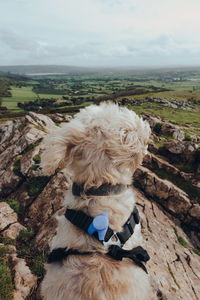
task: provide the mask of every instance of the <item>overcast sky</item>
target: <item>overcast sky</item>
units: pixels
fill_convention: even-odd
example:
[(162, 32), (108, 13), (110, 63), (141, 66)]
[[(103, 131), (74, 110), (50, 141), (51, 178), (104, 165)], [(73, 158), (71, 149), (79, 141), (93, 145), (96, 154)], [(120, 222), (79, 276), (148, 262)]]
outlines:
[(0, 0), (0, 65), (33, 64), (55, 64), (85, 66), (145, 66), (200, 65), (200, 0)]

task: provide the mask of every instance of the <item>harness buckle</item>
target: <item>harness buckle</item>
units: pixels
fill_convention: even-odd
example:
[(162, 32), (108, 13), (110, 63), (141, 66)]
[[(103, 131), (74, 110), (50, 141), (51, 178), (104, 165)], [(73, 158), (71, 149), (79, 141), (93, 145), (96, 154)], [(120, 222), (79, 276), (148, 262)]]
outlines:
[(107, 242), (105, 241), (103, 241), (103, 245), (107, 248), (108, 248), (112, 245), (116, 245), (120, 247), (122, 247), (122, 244), (116, 232), (113, 233), (113, 234)]

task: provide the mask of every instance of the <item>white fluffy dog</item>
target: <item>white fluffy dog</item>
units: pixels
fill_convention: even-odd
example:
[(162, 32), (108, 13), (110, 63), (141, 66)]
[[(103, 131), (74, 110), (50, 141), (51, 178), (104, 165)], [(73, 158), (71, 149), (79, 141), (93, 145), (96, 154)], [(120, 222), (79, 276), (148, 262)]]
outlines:
[[(72, 121), (48, 136), (45, 141), (45, 149), (41, 157), (41, 166), (47, 175), (53, 174), (56, 169), (66, 167), (70, 172), (72, 180), (84, 189), (79, 196), (73, 195), (71, 190), (67, 192), (65, 203), (66, 207), (74, 210), (81, 211), (94, 218), (102, 213), (106, 213), (109, 219), (109, 227), (115, 232), (122, 232), (125, 224), (133, 210), (135, 205), (134, 194), (131, 187), (133, 173), (140, 164), (147, 149), (147, 145), (150, 134), (150, 126), (134, 113), (126, 108), (104, 103), (98, 106), (92, 105), (80, 111)], [(41, 294), (44, 300), (145, 300), (150, 299), (150, 286), (148, 276), (144, 270), (128, 258), (117, 260), (107, 255), (108, 249), (106, 245), (73, 224), (63, 215), (58, 220), (57, 233), (52, 241), (51, 250), (58, 248), (74, 249), (79, 253), (69, 255), (59, 261), (53, 262), (46, 265), (46, 273), (41, 288)], [(124, 189), (113, 195), (112, 190), (106, 195), (86, 195), (89, 189), (98, 190), (104, 183), (111, 186), (124, 185)], [(140, 230), (140, 224), (136, 224), (134, 232), (122, 248), (128, 250), (140, 245), (142, 241)]]

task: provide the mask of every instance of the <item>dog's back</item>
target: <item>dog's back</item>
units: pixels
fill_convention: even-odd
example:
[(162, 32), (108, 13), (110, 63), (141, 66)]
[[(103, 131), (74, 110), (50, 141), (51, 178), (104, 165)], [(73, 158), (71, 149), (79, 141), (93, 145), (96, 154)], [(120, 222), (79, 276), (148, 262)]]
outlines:
[(71, 256), (61, 263), (55, 263), (48, 266), (46, 275), (42, 285), (42, 295), (45, 300), (123, 300), (144, 300), (149, 299), (148, 296), (150, 293), (148, 276), (144, 272), (143, 270), (135, 266), (129, 261), (125, 259), (119, 262), (105, 256), (94, 254), (95, 255), (83, 256)]
[[(93, 218), (105, 212), (109, 218), (109, 225), (114, 232), (122, 232), (124, 225), (133, 211), (135, 203), (134, 196), (131, 188), (127, 186), (132, 184), (132, 175), (141, 162), (146, 152), (150, 131), (150, 126), (133, 112), (125, 108), (121, 108), (116, 105), (105, 103), (99, 106), (90, 106), (83, 110), (69, 123), (64, 127), (60, 128), (46, 139), (44, 144), (46, 149), (41, 156), (41, 165), (45, 173), (49, 175), (54, 173), (55, 169), (66, 167), (70, 172), (73, 182), (78, 186), (83, 187), (83, 194), (66, 196), (66, 207), (75, 210), (83, 211)], [(93, 237), (77, 228), (62, 216), (57, 227), (57, 233), (53, 240), (52, 249), (67, 247), (82, 252), (91, 251), (91, 255), (70, 255), (59, 262), (47, 264), (47, 272), (43, 281), (41, 291), (44, 300), (149, 300), (149, 285), (148, 276), (143, 269), (125, 257), (121, 262), (107, 256), (108, 248)], [(113, 187), (117, 185), (124, 186), (125, 190), (115, 195), (111, 193), (106, 196), (94, 195), (89, 197), (85, 192), (91, 189), (95, 190), (105, 185)], [(141, 244), (140, 224), (137, 224), (133, 234), (121, 248), (129, 250)]]

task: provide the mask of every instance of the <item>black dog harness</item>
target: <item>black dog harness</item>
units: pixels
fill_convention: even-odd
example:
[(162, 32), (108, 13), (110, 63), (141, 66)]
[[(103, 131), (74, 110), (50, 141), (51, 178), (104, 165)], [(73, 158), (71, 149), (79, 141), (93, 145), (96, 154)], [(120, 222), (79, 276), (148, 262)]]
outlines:
[[(146, 250), (139, 246), (131, 250), (127, 250), (121, 249), (126, 242), (132, 235), (134, 232), (135, 226), (139, 223), (140, 219), (138, 210), (135, 206), (134, 209), (130, 216), (124, 225), (122, 232), (115, 232), (108, 226), (105, 236), (103, 241), (99, 241), (98, 236), (96, 231), (91, 235), (94, 237), (106, 247), (108, 248), (107, 255), (111, 257), (116, 260), (122, 260), (123, 258), (127, 258), (131, 259), (134, 263), (140, 267), (147, 273), (147, 270), (144, 264), (150, 259), (150, 258)], [(73, 225), (88, 233), (88, 227), (93, 223), (94, 218), (81, 211), (71, 209), (67, 209), (65, 213), (66, 219), (70, 221)], [(87, 255), (94, 254), (94, 252), (80, 252), (75, 249), (69, 249), (65, 248), (56, 248), (49, 254), (48, 259), (48, 263), (57, 262), (65, 258), (69, 255)], [(96, 190), (96, 195), (108, 195), (107, 189), (105, 185), (109, 186), (110, 191), (113, 186), (105, 184)], [(76, 196), (80, 196), (83, 191), (83, 187), (73, 184), (72, 191)], [(115, 185), (113, 191), (116, 195), (124, 189), (124, 185)], [(86, 190), (87, 195), (94, 195), (95, 191), (94, 189)]]

